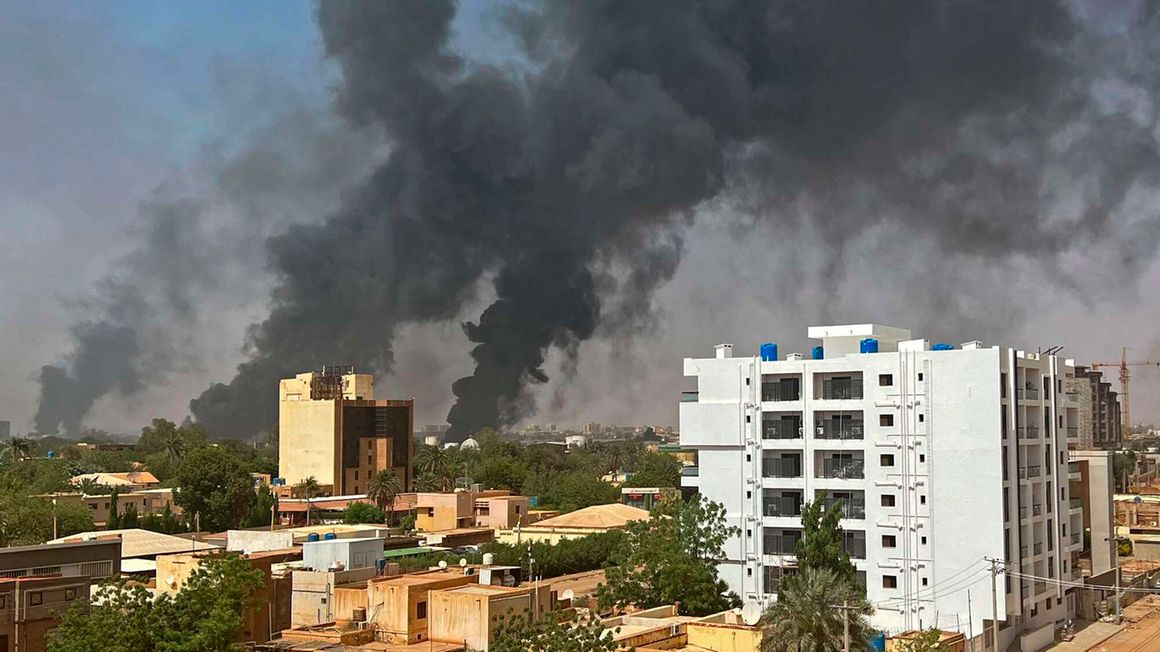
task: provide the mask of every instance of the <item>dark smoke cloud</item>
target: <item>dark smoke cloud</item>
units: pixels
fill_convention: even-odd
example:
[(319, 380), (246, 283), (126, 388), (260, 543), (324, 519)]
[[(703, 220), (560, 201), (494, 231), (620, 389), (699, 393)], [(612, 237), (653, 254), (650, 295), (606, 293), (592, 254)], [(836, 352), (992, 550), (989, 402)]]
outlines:
[(821, 274), (831, 283), (842, 277), (851, 242), (872, 227), (888, 223), (966, 259), (1003, 261), (1015, 256), (1046, 261), (1096, 243), (1131, 244), (1122, 269), (1135, 274), (1156, 252), (1155, 214), (1129, 225), (1124, 208), (1133, 198), (1155, 190), (1160, 163), (1150, 121), (1100, 104), (1094, 85), (1124, 76), (1154, 102), (1158, 84), (1142, 75), (1147, 58), (1122, 43), (1155, 41), (1160, 32), (1153, 14), (1132, 15), (1127, 40), (1071, 13), (1062, 2), (1027, 3), (920, 1), (853, 3), (836, 0), (760, 2), (547, 2), (509, 6), (504, 22), (527, 58), (520, 69), (502, 69), (466, 59), (449, 46), (455, 3), (421, 0), (359, 3), (323, 1), (317, 14), (326, 50), (344, 72), (337, 105), (352, 122), (383, 128), (393, 149), (374, 175), (326, 222), (294, 228), (270, 242), (270, 261), (279, 280), (272, 313), (249, 333), (253, 354), (229, 385), (216, 385), (191, 404), (196, 417), (218, 432), (249, 433), (275, 421), (273, 388), (279, 376), (342, 360), (386, 371), (393, 363), (392, 339), (404, 324), (451, 319), (484, 278), (492, 278), (496, 301), (465, 327), (476, 371), (453, 385), (457, 401), (448, 417), (454, 436), (518, 420), (536, 409), (528, 387), (545, 382), (544, 355), (557, 346), (573, 370), (579, 343), (596, 336), (621, 337), (649, 329), (654, 291), (673, 276), (684, 249), (683, 232), (692, 217), (723, 197), (748, 207), (755, 219), (787, 226), (812, 224), (831, 252)]
[(38, 433), (79, 433), (96, 401), (111, 393), (134, 397), (153, 383), (164, 384), (173, 374), (200, 370), (201, 331), (238, 303), (250, 305), (270, 290), (262, 272), (266, 239), (295, 222), (309, 220), (337, 200), (337, 192), (365, 173), (376, 148), (376, 139), (298, 104), (293, 96), (271, 109), (276, 115), (243, 138), (240, 148), (207, 143), (194, 166), (158, 187), (150, 198), (140, 203), (137, 229), (129, 235), (138, 243), (76, 308), (78, 322), (69, 330), (74, 347), (61, 363), (42, 367), (39, 377), (41, 396), (34, 424)]

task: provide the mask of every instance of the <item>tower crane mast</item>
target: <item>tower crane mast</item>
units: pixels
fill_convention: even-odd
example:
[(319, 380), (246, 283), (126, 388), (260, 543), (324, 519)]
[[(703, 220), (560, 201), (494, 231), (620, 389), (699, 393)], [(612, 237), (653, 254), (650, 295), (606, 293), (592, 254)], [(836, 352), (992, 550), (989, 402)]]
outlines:
[(1127, 347), (1123, 347), (1120, 362), (1098, 362), (1089, 364), (1092, 369), (1119, 367), (1119, 377), (1121, 384), (1122, 408), (1122, 420), (1121, 429), (1123, 441), (1128, 441), (1131, 437), (1130, 405), (1129, 400), (1129, 389), (1130, 375), (1129, 366), (1151, 366), (1160, 367), (1160, 361), (1138, 361), (1128, 362)]

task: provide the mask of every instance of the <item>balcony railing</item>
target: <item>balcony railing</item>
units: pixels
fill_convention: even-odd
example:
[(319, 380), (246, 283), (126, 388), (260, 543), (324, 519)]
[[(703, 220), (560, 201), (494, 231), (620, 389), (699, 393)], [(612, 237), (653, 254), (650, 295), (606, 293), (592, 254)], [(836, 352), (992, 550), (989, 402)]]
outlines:
[(1019, 432), (1019, 437), (1023, 439), (1038, 439), (1040, 430), (1038, 426), (1021, 426), (1018, 428)]
[(1074, 439), (1079, 437), (1079, 427), (1067, 427), (1066, 429), (1067, 433), (1067, 437), (1070, 439)]
[(1021, 389), (1017, 389), (1017, 398), (1024, 399), (1037, 400), (1039, 396), (1039, 390), (1034, 388), (1025, 388)]
[(1028, 511), (1026, 506), (1025, 505), (1019, 507), (1019, 515), (1020, 519), (1024, 519), (1027, 518), (1027, 513)]
[(840, 502), (840, 511), (844, 519), (865, 519), (865, 501), (860, 499), (830, 498), (822, 503), (827, 511), (833, 504)]
[(864, 463), (860, 460), (849, 461), (847, 460), (827, 459), (823, 461), (822, 472), (819, 477), (831, 479), (862, 479), (864, 476)]
[(864, 420), (842, 419), (844, 420), (824, 420), (815, 426), (815, 438), (830, 440), (862, 440), (864, 436)]
[(683, 466), (681, 470), (681, 475), (685, 477), (695, 477), (699, 476), (699, 466)]
[(1073, 545), (1081, 543), (1082, 537), (1080, 533), (1074, 533), (1070, 535), (1070, 540)]
[(1037, 465), (1033, 466), (1019, 467), (1019, 476), (1021, 479), (1028, 478), (1036, 478), (1041, 476), (1041, 467)]
[(680, 399), (681, 402), (699, 402), (699, 391), (682, 391)]
[(1034, 555), (1038, 556), (1043, 553), (1043, 543), (1039, 542), (1040, 543), (1035, 543), (1033, 548), (1034, 550)]
[(763, 421), (762, 430), (764, 439), (799, 439), (803, 437), (803, 429), (799, 420), (793, 419), (768, 419)]
[(799, 458), (765, 458), (763, 461), (763, 477), (778, 478), (798, 478), (802, 477), (802, 466)]
[(1032, 512), (1033, 516), (1040, 516), (1042, 513), (1042, 503), (1037, 503), (1032, 505)]
[(1021, 599), (1025, 600), (1030, 597), (1030, 586), (1027, 584), (1023, 584), (1020, 589)]
[(1047, 585), (1045, 581), (1036, 581), (1034, 587), (1035, 593), (1038, 594), (1045, 592), (1047, 588)]
[(800, 381), (794, 379), (791, 381), (774, 381), (762, 383), (762, 400), (769, 402), (797, 401), (801, 399), (801, 394)]
[(1081, 498), (1069, 498), (1069, 507), (1072, 509), (1081, 509), (1083, 504)]
[(763, 497), (763, 515), (769, 517), (801, 517), (802, 496), (791, 494), (772, 495), (768, 494)]
[(852, 559), (866, 559), (866, 542), (864, 538), (855, 538), (847, 537), (843, 543), (843, 548)]
[(863, 398), (863, 384), (861, 379), (823, 379), (822, 400), (859, 400)]
[(771, 555), (792, 555), (796, 554), (796, 544), (801, 538), (801, 534), (795, 534), (791, 535), (765, 535), (764, 540), (763, 553)]

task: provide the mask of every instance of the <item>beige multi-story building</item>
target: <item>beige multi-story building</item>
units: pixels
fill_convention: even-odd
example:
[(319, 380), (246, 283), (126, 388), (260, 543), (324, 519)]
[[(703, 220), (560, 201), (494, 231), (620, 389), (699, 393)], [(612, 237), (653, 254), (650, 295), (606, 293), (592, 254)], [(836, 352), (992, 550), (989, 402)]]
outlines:
[(413, 428), (413, 400), (375, 400), (373, 374), (355, 374), (352, 366), (324, 367), (321, 372), (308, 372), (281, 381), (279, 389), (279, 452), (280, 474), (287, 484), (294, 485), (311, 476), (325, 489), (336, 496), (366, 493), (370, 478), (382, 470), (393, 469), (399, 476), (405, 490), (410, 488)]

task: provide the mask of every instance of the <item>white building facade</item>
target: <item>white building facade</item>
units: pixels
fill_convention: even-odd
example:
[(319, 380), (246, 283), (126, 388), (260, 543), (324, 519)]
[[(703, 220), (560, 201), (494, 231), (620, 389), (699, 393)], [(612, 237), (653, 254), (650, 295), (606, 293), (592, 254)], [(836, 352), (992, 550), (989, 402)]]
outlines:
[(801, 505), (823, 495), (843, 503), (846, 546), (876, 610), (872, 624), (891, 631), (934, 626), (981, 634), (991, 617), (990, 558), (1005, 561), (1008, 569), (1029, 577), (998, 575), (1000, 637), (1003, 648), (1018, 637), (1041, 637), (1069, 614), (1068, 595), (1049, 578), (1078, 579), (1071, 552), (1082, 548), (1082, 521), (1069, 509), (1067, 435), (1078, 419), (1074, 398), (1064, 390), (1075, 369), (1070, 361), (972, 342), (954, 348), (912, 338), (908, 330), (866, 324), (810, 327), (809, 338), (820, 341), (810, 354), (778, 357), (775, 345), (763, 345), (760, 357), (732, 357), (732, 345), (718, 345), (715, 358), (685, 358), (683, 375), (696, 378), (697, 390), (683, 393), (680, 408), (680, 444), (698, 451), (697, 473), (683, 482), (726, 508), (730, 524), (741, 532), (729, 541), (719, 574), (743, 600), (774, 601), (780, 577), (795, 570), (794, 548), (801, 534)]

